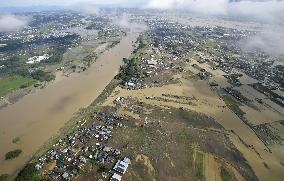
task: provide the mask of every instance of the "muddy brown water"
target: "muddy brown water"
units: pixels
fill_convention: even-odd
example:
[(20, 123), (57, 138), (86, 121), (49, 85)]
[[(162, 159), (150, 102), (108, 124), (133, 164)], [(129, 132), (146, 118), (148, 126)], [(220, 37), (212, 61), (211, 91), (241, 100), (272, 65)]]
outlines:
[[(102, 54), (92, 66), (86, 71), (79, 74), (73, 74), (67, 78), (61, 78), (43, 89), (35, 92), (26, 96), (16, 103), (7, 107), (0, 109), (0, 174), (11, 174), (23, 166), (41, 146), (45, 142), (50, 138), (57, 133), (79, 108), (88, 106), (102, 91), (118, 72), (119, 68), (122, 63), (122, 59), (129, 56), (133, 49), (133, 44), (138, 36), (139, 32), (133, 32), (122, 39), (122, 41), (117, 46)], [(15, 149), (21, 149), (23, 152), (19, 157), (11, 160), (5, 160), (5, 153)], [(20, 143), (16, 144), (12, 143), (12, 140), (17, 137), (20, 137)]]

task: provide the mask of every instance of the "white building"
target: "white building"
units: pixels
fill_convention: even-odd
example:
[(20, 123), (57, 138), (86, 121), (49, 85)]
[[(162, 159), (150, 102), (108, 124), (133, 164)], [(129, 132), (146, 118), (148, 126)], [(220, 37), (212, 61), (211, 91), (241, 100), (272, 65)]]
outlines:
[(126, 171), (130, 163), (130, 159), (126, 157), (122, 160), (119, 160), (115, 165), (113, 169), (114, 170), (118, 172), (119, 173), (124, 174)]
[(115, 172), (112, 177), (111, 176), (110, 181), (121, 181), (122, 178), (123, 177), (117, 174)]
[(44, 54), (43, 56), (36, 56), (29, 58), (27, 62), (25, 63), (29, 64), (40, 63), (41, 61), (49, 58), (48, 54)]

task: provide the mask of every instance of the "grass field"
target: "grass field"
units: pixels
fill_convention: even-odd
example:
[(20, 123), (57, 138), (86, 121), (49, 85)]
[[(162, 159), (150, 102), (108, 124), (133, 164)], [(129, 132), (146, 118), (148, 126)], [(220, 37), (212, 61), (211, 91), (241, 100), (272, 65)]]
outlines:
[(229, 96), (223, 96), (222, 98), (223, 100), (226, 104), (237, 116), (241, 116), (241, 117), (245, 115), (245, 112), (243, 111), (242, 110), (240, 107), (242, 104), (233, 98)]
[(205, 47), (210, 48), (211, 49), (216, 47), (218, 43), (216, 41), (212, 40), (209, 40), (205, 42)]
[(27, 87), (32, 85), (36, 82), (35, 80), (31, 78), (27, 78), (20, 76), (11, 76), (13, 77), (8, 77), (10, 78), (0, 80), (0, 96), (2, 96), (6, 95), (6, 94), (18, 89)]
[(198, 180), (203, 181), (201, 180), (205, 180), (204, 173), (204, 166), (203, 162), (204, 158), (204, 154), (201, 152), (197, 151), (195, 157), (195, 174), (198, 179)]
[(229, 96), (223, 96), (223, 98), (224, 102), (228, 105), (236, 105), (238, 106), (243, 105), (241, 103), (237, 101), (233, 98)]
[(221, 167), (220, 175), (222, 180), (223, 181), (230, 181), (232, 179), (230, 173), (223, 167)]

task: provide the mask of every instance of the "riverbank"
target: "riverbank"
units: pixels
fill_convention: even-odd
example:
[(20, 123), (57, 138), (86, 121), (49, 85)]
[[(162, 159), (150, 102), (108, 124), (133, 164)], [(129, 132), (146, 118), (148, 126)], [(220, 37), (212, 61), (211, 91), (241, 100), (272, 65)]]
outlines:
[[(79, 74), (71, 74), (71, 76), (48, 86), (44, 89), (38, 91), (33, 94), (29, 94), (16, 103), (0, 110), (1, 121), (0, 124), (1, 145), (0, 152), (1, 157), (0, 162), (0, 174), (10, 174), (21, 168), (27, 162), (40, 146), (57, 133), (64, 126), (66, 122), (73, 117), (73, 113), (83, 107), (90, 105), (92, 101), (96, 99), (117, 73), (123, 62), (122, 59), (129, 56), (133, 49), (133, 44), (138, 36), (139, 32), (135, 33), (132, 33), (123, 38), (119, 44), (108, 51), (104, 52), (89, 69)], [(14, 149), (20, 149), (24, 151), (18, 158), (8, 161), (4, 160), (5, 153)], [(21, 139), (20, 144), (15, 144), (11, 141), (17, 137)]]
[(76, 112), (70, 120), (64, 124), (64, 126), (54, 135), (43, 144), (35, 153), (31, 158), (31, 159), (26, 162), (23, 166), (10, 175), (9, 174), (9, 179), (11, 180), (15, 179), (19, 172), (24, 168), (27, 163), (35, 163), (38, 159), (40, 157), (45, 153), (60, 139), (61, 139), (67, 135), (71, 134), (73, 132), (78, 128), (77, 125), (83, 120), (90, 121), (88, 120), (92, 117), (89, 116), (96, 111), (100, 111), (101, 106), (105, 101), (111, 94), (115, 88), (119, 85), (120, 81), (115, 79), (113, 79), (106, 87), (103, 91), (88, 107), (84, 108), (82, 108)]
[[(63, 59), (61, 63), (57, 65), (51, 65), (48, 69), (55, 75), (55, 79), (48, 82), (46, 81), (42, 82), (38, 82), (33, 79), (29, 79), (21, 77), (17, 78), (20, 80), (15, 80), (17, 84), (13, 85), (13, 81), (10, 81), (12, 85), (6, 88), (7, 89), (4, 95), (0, 93), (0, 109), (16, 103), (17, 102), (27, 95), (34, 93), (39, 90), (45, 88), (50, 85), (60, 81), (65, 78), (69, 77), (72, 74), (76, 74), (84, 72), (82, 69), (87, 70), (94, 62), (95, 64), (96, 59), (106, 51), (110, 50), (113, 47), (119, 43), (122, 37), (120, 39), (114, 43), (112, 39), (110, 42), (103, 43), (103, 42), (99, 43), (91, 42), (93, 41), (88, 42), (84, 42), (79, 46), (72, 49), (68, 49), (64, 54), (62, 59)], [(88, 60), (90, 58), (88, 67), (83, 64), (79, 66), (78, 70), (67, 69), (62, 65), (67, 65), (75, 61), (72, 59), (82, 59), (78, 62), (84, 62), (83, 58), (81, 54), (85, 55), (87, 53), (81, 49), (88, 49), (89, 55)], [(95, 45), (91, 45), (91, 43), (95, 43)], [(28, 79), (31, 83), (27, 82)], [(80, 51), (76, 51), (77, 48)], [(73, 67), (70, 64), (69, 67)], [(91, 49), (93, 52), (90, 53)], [(92, 54), (95, 55), (96, 56), (92, 56)], [(88, 45), (84, 45), (88, 43)], [(60, 69), (63, 67), (64, 69)], [(62, 67), (58, 68), (55, 67)], [(1, 76), (0, 79), (1, 81)], [(6, 90), (1, 90), (4, 91)]]

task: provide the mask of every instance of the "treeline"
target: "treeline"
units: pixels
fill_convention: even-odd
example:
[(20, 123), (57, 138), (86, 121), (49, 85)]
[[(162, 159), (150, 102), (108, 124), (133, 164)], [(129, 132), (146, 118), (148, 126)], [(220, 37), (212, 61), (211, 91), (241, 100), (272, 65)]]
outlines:
[(32, 78), (41, 82), (47, 81), (47, 82), (51, 81), (55, 79), (55, 75), (51, 73), (43, 71), (44, 70), (38, 70), (36, 71), (32, 73), (31, 72), (31, 76)]
[(66, 51), (67, 51), (67, 47), (64, 47), (60, 46), (62, 47), (56, 47), (52, 48), (54, 49), (54, 51), (49, 53), (52, 54), (51, 57), (50, 57), (47, 59), (41, 62), (41, 63), (54, 64), (60, 63), (63, 59), (63, 56)]
[(89, 67), (93, 61), (95, 61), (98, 57), (96, 53), (94, 52), (88, 55), (83, 58), (83, 63), (87, 65)]
[(15, 158), (19, 156), (22, 152), (22, 150), (18, 149), (16, 150), (14, 150), (6, 153), (5, 156), (5, 160), (7, 160)]
[(25, 49), (28, 47), (44, 45), (45, 44), (53, 44), (59, 46), (69, 46), (69, 45), (77, 42), (80, 40), (80, 36), (76, 34), (72, 34), (62, 37), (56, 37), (52, 36), (48, 38), (42, 38), (40, 37), (30, 42), (23, 42), (20, 40), (11, 40), (1, 41), (1, 44), (7, 44), (6, 46), (2, 47), (0, 47), (0, 52), (11, 52), (20, 50)]
[[(133, 76), (134, 78), (136, 74), (137, 76), (138, 71), (138, 67), (140, 63), (139, 58), (139, 56), (133, 56), (133, 57), (129, 59), (125, 58), (123, 59), (124, 65), (120, 66), (120, 70), (118, 76), (117, 74), (116, 79), (123, 81), (120, 83), (124, 84), (129, 81)], [(132, 54), (136, 55), (138, 54), (138, 50), (140, 50), (147, 46), (147, 44), (145, 43), (142, 35), (140, 35), (137, 39), (136, 43), (138, 43), (138, 47), (134, 50)]]
[(38, 176), (39, 172), (40, 171), (36, 170), (35, 165), (34, 163), (28, 163), (22, 171), (21, 169), (21, 171), (17, 176), (15, 180), (18, 181), (37, 181), (44, 180), (42, 179)]
[(133, 76), (133, 75), (137, 73), (138, 69), (138, 66), (139, 62), (137, 58), (134, 58), (128, 59), (125, 58), (123, 59), (124, 65), (120, 66), (120, 70), (119, 73), (116, 77), (116, 79), (122, 80), (122, 83), (128, 82)]

